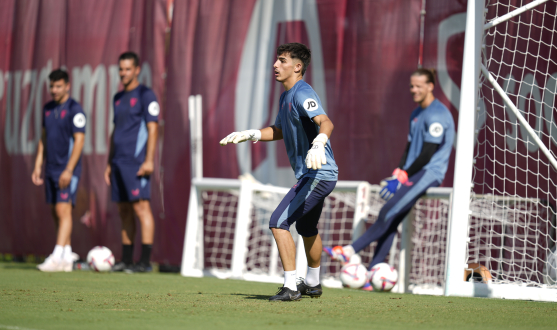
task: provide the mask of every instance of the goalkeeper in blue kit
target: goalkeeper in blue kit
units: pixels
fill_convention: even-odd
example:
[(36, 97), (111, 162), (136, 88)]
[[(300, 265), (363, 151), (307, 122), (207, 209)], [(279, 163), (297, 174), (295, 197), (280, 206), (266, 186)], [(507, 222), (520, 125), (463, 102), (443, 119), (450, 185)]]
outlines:
[[(425, 194), (428, 188), (440, 185), (446, 173), (455, 135), (454, 121), (449, 110), (432, 95), (435, 84), (435, 75), (433, 70), (423, 69), (418, 69), (410, 77), (410, 91), (414, 101), (419, 105), (410, 115), (408, 141), (405, 151), (398, 167), (393, 171), (392, 176), (382, 181), (380, 194), (387, 202), (382, 208), (376, 222), (360, 237), (350, 245), (324, 248), (325, 252), (334, 259), (343, 262), (348, 262), (351, 256), (360, 251), (373, 242), (378, 241), (369, 269), (375, 265), (384, 261), (390, 250), (394, 238), (397, 232), (397, 228), (419, 198)], [(363, 289), (372, 290), (368, 281)]]
[[(333, 124), (324, 111), (319, 98), (311, 86), (302, 80), (304, 74), (311, 60), (311, 52), (304, 44), (290, 43), (279, 46), (277, 50), (277, 59), (273, 66), (276, 81), (281, 82), (285, 89), (279, 100), (279, 112), (273, 125), (259, 130), (250, 130), (232, 133), (220, 141), (221, 145), (250, 141), (267, 141), (284, 140), (290, 163), (298, 181), (287, 194), (272, 215), (269, 224), (277, 245), (284, 270), (284, 284), (274, 296), (270, 297), (269, 301), (292, 301), (299, 300), (301, 296), (320, 297), (322, 293), (319, 275), (322, 244), (317, 227), (325, 199), (335, 187), (338, 177), (338, 168), (335, 162), (329, 139), (333, 130)], [(297, 231), (303, 238), (308, 265), (307, 277), (302, 281), (297, 282), (295, 264), (296, 247), (289, 230), (290, 226), (295, 223)]]

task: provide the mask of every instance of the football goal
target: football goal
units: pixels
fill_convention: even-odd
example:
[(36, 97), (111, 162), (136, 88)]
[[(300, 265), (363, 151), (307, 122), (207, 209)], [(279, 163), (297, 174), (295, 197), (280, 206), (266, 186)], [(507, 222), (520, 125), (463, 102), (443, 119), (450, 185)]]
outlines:
[[(290, 188), (265, 185), (248, 180), (205, 178), (192, 179), (192, 191), (190, 199), (181, 273), (185, 276), (211, 276), (258, 281), (282, 283), (283, 272), (277, 248), (268, 225), (271, 214)], [(443, 294), (450, 199), (452, 188), (432, 188), (416, 204), (409, 217), (400, 228), (389, 257), (388, 262), (399, 270), (399, 281), (394, 291), (434, 294)], [(374, 223), (384, 202), (379, 196), (380, 187), (361, 181), (339, 181), (333, 193), (326, 199), (318, 228), (325, 246), (349, 244)], [(341, 287), (339, 276), (341, 264), (323, 255), (321, 273), (323, 285), (330, 287)], [(303, 277), (307, 267), (303, 243), (293, 225), (290, 229), (297, 246), (297, 274)], [(375, 243), (360, 252), (363, 264), (369, 264), (373, 255)]]
[[(556, 156), (557, 132), (555, 107), (557, 70), (557, 3), (553, 0), (520, 1), (470, 0), (468, 4), (456, 155), (455, 177), (449, 238), (445, 294), (450, 295), (557, 301), (557, 286), (555, 282), (555, 203), (557, 195), (557, 165)], [(462, 267), (481, 274), (479, 280), (462, 276)]]

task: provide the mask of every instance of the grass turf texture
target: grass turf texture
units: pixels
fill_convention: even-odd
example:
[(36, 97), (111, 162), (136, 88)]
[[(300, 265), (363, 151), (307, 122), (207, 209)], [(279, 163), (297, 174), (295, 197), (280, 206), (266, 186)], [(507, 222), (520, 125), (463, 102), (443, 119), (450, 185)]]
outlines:
[(0, 329), (255, 329), (278, 329), (282, 328), (305, 329), (449, 329), (555, 329), (557, 324), (557, 304), (525, 301), (510, 301), (491, 299), (424, 296), (407, 294), (373, 293), (344, 289), (325, 289), (323, 297), (318, 299), (305, 298), (297, 302), (269, 302), (268, 297), (276, 291), (278, 285), (211, 278), (185, 278), (178, 275), (153, 273), (148, 274), (99, 273), (80, 271), (69, 273), (42, 273), (36, 270), (32, 264), (0, 263)]

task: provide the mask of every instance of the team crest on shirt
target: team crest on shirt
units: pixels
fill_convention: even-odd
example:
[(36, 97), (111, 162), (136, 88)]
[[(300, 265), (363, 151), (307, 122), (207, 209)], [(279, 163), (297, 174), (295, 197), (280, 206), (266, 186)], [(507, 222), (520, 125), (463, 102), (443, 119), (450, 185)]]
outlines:
[(61, 111), (60, 115), (62, 119), (64, 118), (67, 113), (67, 109), (66, 111), (65, 109)]
[(45, 114), (46, 118), (47, 117), (51, 114), (51, 111), (46, 111)]
[(84, 114), (83, 113), (79, 113), (74, 116), (73, 121), (74, 126), (78, 128), (83, 128), (86, 124), (86, 119)]
[(303, 103), (303, 106), (306, 111), (314, 111), (318, 109), (319, 108), (318, 105), (317, 101), (311, 98), (307, 98)]
[(120, 100), (117, 100), (115, 103), (116, 107), (117, 106), (120, 104)]
[(130, 101), (130, 106), (133, 107), (134, 107), (137, 102), (137, 98), (131, 98)]
[(436, 123), (431, 124), (429, 128), (429, 133), (434, 137), (440, 137), (443, 133), (444, 130), (442, 125), (440, 123), (436, 122)]

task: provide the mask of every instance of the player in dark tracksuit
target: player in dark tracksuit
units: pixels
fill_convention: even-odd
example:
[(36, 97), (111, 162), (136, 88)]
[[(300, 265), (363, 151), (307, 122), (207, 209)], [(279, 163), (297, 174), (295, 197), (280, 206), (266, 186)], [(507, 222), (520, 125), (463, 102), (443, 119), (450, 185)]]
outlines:
[[(411, 114), (409, 124), (408, 144), (398, 168), (394, 170), (393, 176), (382, 181), (381, 197), (389, 201), (381, 209), (377, 220), (365, 233), (350, 245), (342, 247), (338, 246), (333, 248), (325, 247), (324, 251), (333, 258), (342, 262), (347, 262), (352, 255), (360, 251), (373, 242), (377, 240), (377, 246), (372, 260), (368, 269), (379, 263), (383, 262), (388, 254), (399, 225), (419, 198), (424, 195), (428, 188), (439, 186), (443, 180), (446, 173), (455, 135), (454, 121), (450, 112), (442, 103), (435, 99), (432, 93), (435, 83), (433, 70), (419, 69), (412, 74), (410, 88), (414, 101), (419, 105)], [(370, 291), (371, 286), (367, 283), (363, 288)]]
[[(50, 73), (50, 92), (53, 100), (47, 103), (43, 109), (43, 124), (42, 137), (38, 145), (35, 166), (32, 176), (33, 183), (37, 185), (45, 184), (46, 202), (51, 205), (51, 212), (54, 218), (58, 233), (55, 247), (53, 253), (41, 264), (37, 266), (39, 270), (47, 272), (65, 271), (70, 272), (73, 267), (73, 259), (71, 245), (72, 219), (72, 208), (76, 201), (76, 193), (81, 171), (81, 153), (83, 148), (85, 136), (86, 117), (82, 108), (78, 102), (69, 97), (70, 84), (68, 75), (65, 71), (58, 69)], [(44, 154), (46, 157), (44, 180), (40, 178)]]
[[(112, 200), (118, 204), (119, 211), (122, 222), (122, 261), (113, 266), (113, 271), (140, 272), (146, 272), (151, 271), (150, 258), (154, 235), (154, 220), (150, 205), (150, 176), (154, 169), (154, 157), (156, 142), (158, 134), (158, 117), (160, 110), (156, 97), (151, 89), (139, 83), (138, 76), (140, 72), (139, 59), (134, 52), (126, 52), (119, 57), (119, 71), (124, 90), (114, 95), (114, 128), (111, 138), (111, 145), (108, 164), (105, 173), (105, 182), (112, 187)], [(138, 216), (141, 227), (142, 252), (139, 263), (133, 265), (133, 245), (136, 229), (134, 214)]]

